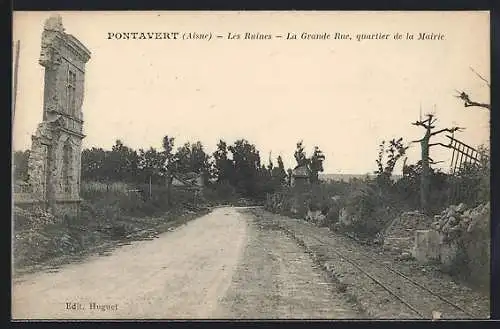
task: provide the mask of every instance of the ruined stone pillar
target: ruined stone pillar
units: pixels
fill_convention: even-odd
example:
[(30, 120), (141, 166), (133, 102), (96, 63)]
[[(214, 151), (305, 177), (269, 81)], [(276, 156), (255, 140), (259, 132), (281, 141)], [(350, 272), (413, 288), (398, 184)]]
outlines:
[(85, 65), (90, 58), (90, 51), (72, 35), (65, 33), (61, 17), (57, 15), (46, 20), (42, 35), (41, 52), (39, 62), (45, 69), (43, 119), (32, 139), (32, 146), (29, 167), (30, 182), (34, 198), (47, 203), (52, 211), (57, 214), (76, 214), (81, 200), (79, 195), (81, 166), (81, 152), (83, 135), (83, 119), (82, 108), (84, 92), (84, 85)]

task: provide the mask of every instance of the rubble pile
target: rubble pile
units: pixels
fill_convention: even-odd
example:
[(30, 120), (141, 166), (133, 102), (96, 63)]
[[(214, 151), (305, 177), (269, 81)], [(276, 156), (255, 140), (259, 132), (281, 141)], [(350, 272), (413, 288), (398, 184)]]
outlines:
[(445, 271), (452, 272), (460, 275), (480, 286), (489, 287), (490, 261), (490, 202), (469, 209), (465, 204), (453, 205), (444, 210), (440, 215), (436, 216), (436, 220), (432, 225), (435, 230), (439, 232), (441, 238), (440, 257), (441, 263)]
[(384, 231), (383, 236), (383, 246), (384, 250), (400, 253), (403, 258), (408, 258), (412, 250), (414, 242), (414, 238), (417, 231), (428, 228), (432, 220), (432, 219), (418, 211), (412, 211), (408, 212), (405, 212), (393, 220)]
[(443, 271), (456, 275), (479, 286), (489, 287), (490, 257), (490, 202), (469, 209), (464, 203), (450, 206), (434, 217), (434, 221), (428, 230), (417, 231), (415, 237), (415, 246), (413, 252), (414, 257), (421, 262), (425, 263), (432, 259), (438, 260)]
[(456, 205), (452, 205), (441, 212), (441, 214), (434, 217), (435, 221), (432, 223), (431, 228), (439, 232), (442, 237), (442, 242), (444, 243), (458, 240), (463, 237), (467, 233), (471, 233), (485, 217), (489, 219), (490, 204), (487, 203), (474, 208), (469, 208), (463, 203)]

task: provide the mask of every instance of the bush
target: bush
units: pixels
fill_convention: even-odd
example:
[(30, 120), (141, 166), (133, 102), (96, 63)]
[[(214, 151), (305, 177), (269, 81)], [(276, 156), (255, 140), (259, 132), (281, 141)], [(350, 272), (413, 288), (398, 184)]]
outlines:
[[(48, 213), (43, 214), (41, 210), (36, 209), (33, 211), (28, 211), (19, 207), (14, 206), (13, 211), (13, 222), (15, 231), (22, 230), (28, 228), (33, 228), (41, 226), (54, 221), (54, 216)], [(40, 214), (35, 214), (37, 212)]]
[[(455, 176), (450, 176), (449, 179), (450, 185), (454, 187), (455, 195), (452, 195), (454, 203), (459, 203), (463, 202), (472, 206), (476, 206), (482, 203), (488, 202), (490, 199), (490, 168), (488, 154), (483, 154), (481, 162), (472, 164), (470, 163), (464, 163)], [(487, 151), (481, 151), (484, 153)]]
[(342, 208), (342, 206), (340, 202), (335, 202), (337, 203), (333, 203), (330, 207), (327, 214), (326, 213), (327, 219), (327, 225), (331, 227), (335, 227), (333, 226), (338, 222), (339, 218), (339, 215)]
[(235, 188), (231, 185), (229, 183), (225, 183), (221, 182), (222, 183), (216, 183), (210, 185), (204, 189), (203, 194), (205, 199), (212, 204), (227, 203), (232, 203), (237, 201), (241, 196), (237, 193)]
[(363, 238), (370, 238), (375, 237), (378, 232), (385, 227), (390, 218), (388, 218), (388, 211), (386, 207), (386, 196), (371, 182), (367, 182), (349, 194), (346, 199), (345, 208), (350, 219), (350, 224), (341, 228), (345, 231), (350, 231)]
[(85, 193), (81, 193), (83, 198), (93, 205), (93, 214), (102, 217), (116, 218), (122, 216), (135, 216), (139, 217), (160, 215), (168, 211), (181, 208), (187, 204), (192, 204), (195, 200), (195, 191), (181, 188), (172, 187), (170, 196), (171, 200), (169, 200), (169, 192), (167, 186), (152, 185), (150, 194), (150, 186), (146, 184), (137, 186), (135, 189), (126, 190), (116, 189), (112, 190), (92, 189), (94, 190), (87, 189)]

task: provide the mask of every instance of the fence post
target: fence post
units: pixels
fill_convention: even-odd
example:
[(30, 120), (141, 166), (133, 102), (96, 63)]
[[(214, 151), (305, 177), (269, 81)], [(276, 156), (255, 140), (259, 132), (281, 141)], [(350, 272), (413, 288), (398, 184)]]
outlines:
[(152, 197), (152, 190), (151, 175), (149, 178), (149, 199), (153, 198)]

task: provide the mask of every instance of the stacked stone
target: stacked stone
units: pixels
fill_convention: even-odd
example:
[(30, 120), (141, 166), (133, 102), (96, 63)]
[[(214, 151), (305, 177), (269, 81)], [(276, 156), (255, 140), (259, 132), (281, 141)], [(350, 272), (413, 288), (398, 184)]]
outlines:
[(480, 205), (474, 208), (468, 208), (463, 202), (458, 205), (453, 205), (442, 211), (440, 215), (436, 215), (432, 227), (434, 229), (440, 233), (444, 242), (457, 240), (467, 232), (471, 232), (477, 224), (477, 222), (483, 218), (485, 213), (489, 212), (490, 204), (488, 203)]

